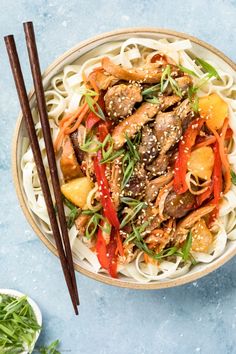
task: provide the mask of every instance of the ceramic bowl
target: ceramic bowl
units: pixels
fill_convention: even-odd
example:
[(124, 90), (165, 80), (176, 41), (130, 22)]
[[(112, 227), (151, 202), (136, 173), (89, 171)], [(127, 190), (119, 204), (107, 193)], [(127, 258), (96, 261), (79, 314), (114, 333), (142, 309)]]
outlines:
[[(218, 50), (210, 45), (198, 39), (187, 34), (172, 31), (164, 29), (148, 28), (133, 28), (131, 29), (124, 29), (111, 32), (100, 35), (87, 40), (80, 43), (62, 55), (53, 62), (44, 73), (43, 78), (44, 87), (47, 88), (52, 77), (61, 71), (66, 64), (70, 64), (82, 56), (99, 46), (110, 41), (124, 40), (135, 36), (158, 39), (162, 38), (177, 39), (187, 39), (191, 40), (193, 47), (197, 52), (199, 57), (210, 59), (214, 62), (219, 63), (225, 70), (234, 73), (236, 72), (236, 64)], [(81, 261), (75, 260), (75, 269), (87, 276), (110, 285), (112, 285), (129, 288), (144, 289), (157, 289), (177, 286), (200, 278), (220, 267), (236, 254), (236, 242), (229, 241), (223, 254), (212, 262), (208, 264), (200, 264), (194, 267), (186, 274), (182, 275), (175, 279), (169, 279), (161, 281), (148, 283), (139, 283), (134, 280), (123, 278), (114, 279), (104, 274), (98, 274), (92, 271)], [(41, 240), (50, 250), (54, 255), (58, 255), (53, 239), (45, 235), (40, 227), (39, 221), (35, 215), (29, 209), (22, 183), (22, 174), (20, 166), (22, 143), (22, 138), (27, 135), (22, 118), (20, 113), (16, 126), (13, 144), (13, 156), (12, 160), (14, 181), (20, 204), (27, 219), (35, 232)], [(35, 96), (33, 91), (29, 94), (31, 106), (35, 105)]]
[[(35, 315), (35, 317), (39, 326), (42, 326), (42, 315), (40, 310), (36, 302), (27, 296), (28, 303), (29, 303), (32, 308)], [(0, 295), (3, 294), (8, 295), (12, 297), (17, 298), (24, 296), (26, 295), (18, 291), (11, 289), (0, 289)], [(36, 334), (34, 342), (31, 345), (30, 352), (33, 352), (33, 350), (40, 334), (41, 330), (38, 330)], [(21, 353), (23, 354), (27, 354), (28, 352), (29, 351), (25, 351)]]

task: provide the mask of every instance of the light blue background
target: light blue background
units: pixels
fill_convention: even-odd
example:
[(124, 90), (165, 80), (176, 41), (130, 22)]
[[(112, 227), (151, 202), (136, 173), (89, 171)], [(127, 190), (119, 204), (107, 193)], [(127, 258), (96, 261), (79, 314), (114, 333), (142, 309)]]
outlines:
[(46, 344), (58, 338), (61, 340), (61, 351), (76, 354), (139, 354), (166, 353), (170, 354), (189, 353), (219, 354), (236, 353), (236, 259), (231, 261), (219, 270), (197, 282), (176, 288), (158, 291), (134, 291), (110, 287), (78, 275), (78, 279), (81, 303), (79, 318), (74, 316), (58, 261), (45, 247), (33, 232), (25, 220), (18, 203), (12, 182), (10, 161), (12, 136), (19, 108), (2, 38), (6, 34), (15, 33), (24, 71), (26, 75), (28, 88), (32, 86), (21, 22), (28, 20), (34, 21), (41, 60), (41, 64), (43, 69), (59, 55), (80, 41), (99, 33), (123, 27), (142, 26), (164, 27), (187, 32), (209, 42), (236, 60), (236, 0), (163, 1), (153, 0), (142, 1), (114, 0), (82, 0), (78, 1), (40, 0), (36, 1), (0, 0), (0, 192), (0, 287), (14, 288), (27, 293), (37, 301), (43, 313), (43, 329), (38, 345)]

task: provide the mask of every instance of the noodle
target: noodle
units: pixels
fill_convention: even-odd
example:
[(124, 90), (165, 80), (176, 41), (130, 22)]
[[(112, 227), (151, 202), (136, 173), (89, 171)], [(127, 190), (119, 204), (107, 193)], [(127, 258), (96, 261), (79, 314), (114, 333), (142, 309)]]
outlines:
[[(58, 125), (60, 120), (65, 114), (72, 113), (77, 109), (83, 95), (84, 84), (83, 79), (83, 72), (87, 77), (95, 67), (99, 67), (101, 59), (105, 56), (109, 57), (115, 64), (119, 64), (128, 69), (133, 68), (138, 62), (139, 66), (145, 60), (149, 61), (152, 55), (160, 52), (167, 55), (177, 63), (187, 68), (197, 74), (199, 78), (193, 78), (194, 84), (206, 76), (196, 64), (193, 58), (197, 53), (189, 40), (180, 40), (173, 42), (143, 38), (131, 38), (125, 41), (105, 44), (93, 51), (93, 58), (89, 52), (71, 65), (66, 65), (62, 71), (52, 79), (50, 87), (46, 90), (45, 95), (49, 120), (54, 142), (59, 130)], [(137, 282), (145, 283), (151, 281), (158, 281), (175, 278), (187, 273), (191, 265), (190, 261), (184, 264), (181, 257), (176, 256), (170, 261), (165, 260), (156, 264), (145, 264), (141, 250), (135, 260), (128, 264), (118, 265), (118, 272), (123, 275), (125, 279), (131, 279)], [(215, 226), (217, 230), (208, 254), (196, 252), (192, 252), (196, 261), (204, 263), (211, 262), (225, 251), (227, 240), (236, 241), (236, 187), (232, 185), (231, 190), (223, 197), (220, 207), (220, 217)], [(45, 203), (36, 173), (36, 168), (31, 149), (28, 145), (28, 141), (25, 141), (21, 161), (21, 166), (23, 177), (23, 186), (29, 207), (41, 222), (42, 230), (51, 237), (51, 231)], [(229, 113), (230, 125), (236, 137), (236, 85), (234, 73), (224, 72), (218, 64), (207, 61), (215, 66), (222, 80), (221, 83), (213, 77), (199, 89), (199, 96), (216, 92), (229, 106)], [(101, 267), (95, 253), (91, 251), (79, 236), (74, 224), (69, 232), (75, 262), (81, 264), (93, 272), (105, 272)], [(41, 128), (36, 110), (33, 111), (39, 142), (47, 175), (49, 176), (49, 170)], [(100, 204), (96, 208), (93, 204), (98, 187), (97, 183), (87, 197), (87, 207), (91, 210), (99, 210)], [(236, 171), (236, 142), (234, 137), (228, 156), (232, 168)], [(189, 188), (193, 182), (201, 189), (200, 193), (207, 188), (208, 182), (201, 185), (195, 182), (189, 172), (188, 177)], [(164, 202), (168, 193), (162, 196), (161, 213), (162, 215)], [(59, 177), (62, 178), (61, 171)]]

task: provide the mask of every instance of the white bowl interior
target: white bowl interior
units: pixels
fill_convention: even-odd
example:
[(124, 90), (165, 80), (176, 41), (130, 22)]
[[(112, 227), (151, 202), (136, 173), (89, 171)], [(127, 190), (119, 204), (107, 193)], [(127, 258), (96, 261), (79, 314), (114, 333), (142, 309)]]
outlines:
[[(142, 37), (158, 39), (164, 38), (175, 39), (183, 39), (183, 35), (153, 32), (153, 30), (138, 30), (134, 30), (129, 33), (122, 33), (106, 35), (81, 47), (74, 48), (56, 61), (47, 71), (44, 77), (44, 87), (47, 88), (53, 76), (60, 72), (65, 65), (75, 63), (73, 62), (82, 63), (88, 55), (95, 55), (98, 47), (109, 41), (115, 41), (124, 40), (133, 37)], [(118, 279), (110, 281), (110, 277), (105, 274), (99, 274), (94, 277), (99, 280), (115, 285), (127, 287), (156, 288), (171, 287), (191, 281), (195, 280), (217, 268), (233, 256), (236, 252), (236, 241), (228, 241), (224, 254), (210, 263), (206, 264), (202, 263), (194, 267), (186, 274), (182, 275), (175, 279), (171, 279), (163, 281), (154, 281), (150, 284), (139, 284), (133, 279), (121, 275)], [(221, 66), (224, 70), (229, 72), (235, 77), (235, 72), (228, 62), (206, 47), (197, 42), (192, 41), (193, 47), (192, 52), (197, 54), (197, 56), (202, 57), (206, 60), (211, 60)], [(24, 199), (26, 206), (27, 202), (22, 184), (22, 174), (20, 169), (20, 165), (22, 146), (22, 137), (27, 136), (25, 128), (22, 122), (19, 129), (19, 135), (17, 147), (17, 153), (16, 160), (18, 177), (20, 189)], [(93, 277), (95, 273), (89, 264), (76, 258), (74, 261), (79, 267), (81, 272), (85, 271), (86, 275)], [(34, 214), (30, 212), (34, 223), (40, 231), (41, 228), (39, 219)], [(52, 245), (54, 245), (54, 241), (51, 235), (44, 235)], [(31, 99), (31, 106), (33, 107), (35, 103), (34, 94)]]

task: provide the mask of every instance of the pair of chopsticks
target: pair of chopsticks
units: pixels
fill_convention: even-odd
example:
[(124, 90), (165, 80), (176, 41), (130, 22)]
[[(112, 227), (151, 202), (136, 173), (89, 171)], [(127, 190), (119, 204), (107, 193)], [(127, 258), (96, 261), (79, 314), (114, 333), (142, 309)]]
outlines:
[(36, 133), (26, 89), (19, 59), (13, 35), (9, 35), (4, 38), (15, 83), (24, 119), (28, 133), (31, 146), (35, 162), (49, 217), (52, 230), (60, 260), (64, 275), (73, 305), (75, 313), (78, 314), (79, 299), (74, 269), (71, 249), (69, 239), (62, 197), (60, 187), (53, 144), (51, 136), (50, 127), (47, 112), (40, 67), (33, 25), (32, 21), (23, 24), (31, 69), (35, 89), (38, 108), (43, 134), (54, 193), (54, 196), (58, 212), (58, 216), (60, 228), (58, 224), (54, 206), (48, 183), (46, 174)]

